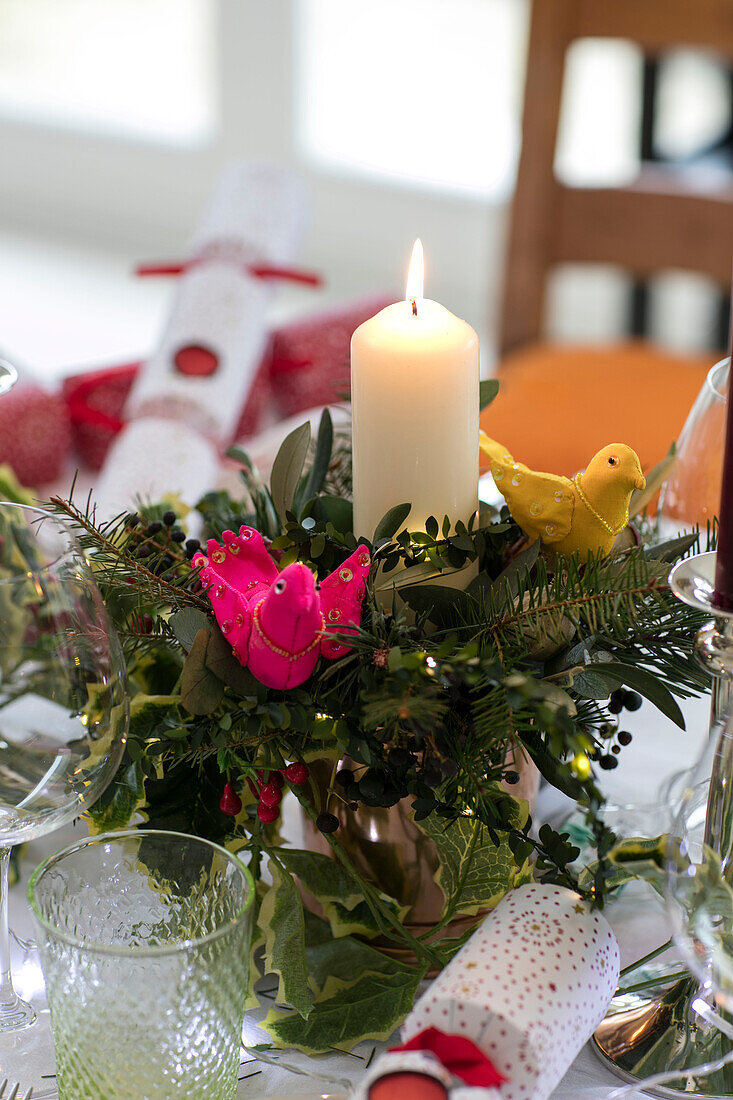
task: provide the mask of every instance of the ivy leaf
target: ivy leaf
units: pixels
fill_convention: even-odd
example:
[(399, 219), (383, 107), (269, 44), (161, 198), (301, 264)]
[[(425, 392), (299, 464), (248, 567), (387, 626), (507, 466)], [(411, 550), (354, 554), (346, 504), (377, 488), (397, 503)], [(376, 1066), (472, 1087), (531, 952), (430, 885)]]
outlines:
[(286, 1016), (271, 1009), (262, 1025), (277, 1047), (293, 1047), (307, 1054), (328, 1052), (335, 1047), (347, 1051), (363, 1040), (386, 1040), (399, 1025), (413, 1006), (418, 987), (424, 976), (424, 970), (404, 968), (393, 974), (364, 973), (357, 982), (316, 1003), (307, 1021), (294, 1013)]
[(269, 866), (273, 882), (262, 900), (259, 916), (259, 927), (265, 934), (265, 971), (279, 976), (277, 999), (291, 1005), (297, 1011), (299, 1019), (307, 1019), (313, 1008), (313, 993), (309, 984), (305, 953), (305, 921), (301, 900), (292, 877), (275, 859), (270, 859)]
[(287, 512), (291, 509), (308, 451), (311, 435), (310, 423), (306, 422), (289, 434), (283, 442), (273, 464), (270, 482), (272, 500), (277, 513), (284, 524)]
[(601, 674), (617, 685), (624, 685), (639, 692), (657, 707), (665, 716), (669, 718), (682, 730), (686, 729), (684, 718), (679, 706), (668, 688), (654, 675), (636, 666), (632, 666), (619, 662), (593, 663), (593, 672)]
[(500, 385), (498, 380), (494, 379), (480, 381), (479, 390), (479, 401), (480, 411), (482, 411), (490, 405), (496, 397), (499, 391)]
[(206, 660), (208, 644), (212, 635), (208, 629), (201, 629), (196, 634), (192, 647), (184, 664), (181, 680), (181, 703), (191, 715), (205, 715), (214, 711), (223, 698), (224, 686), (221, 680), (207, 667)]
[(192, 648), (197, 632), (202, 629), (211, 630), (212, 623), (208, 616), (194, 608), (185, 608), (171, 615), (169, 622), (176, 638), (184, 650), (188, 653)]
[(373, 536), (373, 545), (382, 539), (390, 539), (400, 530), (410, 513), (411, 509), (411, 504), (404, 503), (395, 506), (389, 509), (378, 523)]
[(245, 697), (256, 697), (258, 690), (258, 682), (251, 672), (240, 664), (237, 658), (233, 655), (232, 648), (218, 627), (214, 627), (211, 632), (206, 652), (205, 660), (206, 668), (211, 672), (225, 685), (229, 687), (239, 695)]
[[(440, 864), (434, 876), (447, 904), (456, 900), (456, 912), (476, 915), (482, 908), (493, 908), (512, 887), (526, 880), (526, 871), (516, 865), (508, 840), (502, 839), (498, 846), (491, 842), (481, 823), (472, 818), (460, 816), (448, 825), (435, 815), (419, 823), (419, 828), (430, 837), (438, 849)], [(527, 819), (527, 805), (517, 801), (515, 823), (519, 829)]]

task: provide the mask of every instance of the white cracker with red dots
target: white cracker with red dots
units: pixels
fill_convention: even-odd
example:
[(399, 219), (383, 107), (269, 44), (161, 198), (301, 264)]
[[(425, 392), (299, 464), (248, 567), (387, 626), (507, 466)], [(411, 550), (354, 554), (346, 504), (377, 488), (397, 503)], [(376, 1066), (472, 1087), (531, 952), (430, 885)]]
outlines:
[(604, 917), (571, 891), (552, 885), (527, 884), (508, 893), (416, 1004), (402, 1028), (403, 1041), (432, 1026), (450, 1034), (464, 1034), (482, 1049), (507, 1080), (501, 1087), (502, 1100), (546, 1100), (604, 1016), (618, 983), (619, 951), (615, 937)]

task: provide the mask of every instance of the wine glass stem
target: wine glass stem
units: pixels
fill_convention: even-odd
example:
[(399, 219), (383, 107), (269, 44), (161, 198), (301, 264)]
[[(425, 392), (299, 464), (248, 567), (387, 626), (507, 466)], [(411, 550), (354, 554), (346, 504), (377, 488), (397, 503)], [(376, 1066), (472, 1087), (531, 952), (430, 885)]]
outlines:
[(11, 970), (8, 910), (9, 906), (9, 871), (11, 852), (11, 847), (7, 845), (0, 845), (0, 1031), (14, 1031), (28, 1026), (35, 1021), (35, 1013), (32, 1007), (18, 997), (13, 985)]
[(6, 1005), (12, 1001), (16, 996), (12, 981), (10, 957), (9, 922), (8, 918), (9, 902), (9, 871), (11, 852), (10, 846), (2, 845), (0, 849), (0, 1015)]

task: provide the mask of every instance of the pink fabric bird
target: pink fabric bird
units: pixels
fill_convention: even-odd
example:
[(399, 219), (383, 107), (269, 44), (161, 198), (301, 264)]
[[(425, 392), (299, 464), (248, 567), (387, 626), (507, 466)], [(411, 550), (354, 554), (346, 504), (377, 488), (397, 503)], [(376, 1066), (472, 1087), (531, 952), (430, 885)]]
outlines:
[(314, 575), (306, 565), (296, 562), (279, 571), (268, 552), (261, 534), (251, 527), (242, 526), (238, 535), (225, 530), (222, 545), (212, 538), (207, 542), (207, 555), (198, 552), (192, 563), (198, 568), (221, 630), (231, 644), (235, 656), (265, 686), (282, 689), (297, 687), (310, 677), (320, 655), (335, 660), (349, 651), (349, 647), (333, 637), (334, 633), (354, 633), (360, 622), (361, 608), (371, 561), (367, 547), (359, 546), (346, 561), (317, 586)]

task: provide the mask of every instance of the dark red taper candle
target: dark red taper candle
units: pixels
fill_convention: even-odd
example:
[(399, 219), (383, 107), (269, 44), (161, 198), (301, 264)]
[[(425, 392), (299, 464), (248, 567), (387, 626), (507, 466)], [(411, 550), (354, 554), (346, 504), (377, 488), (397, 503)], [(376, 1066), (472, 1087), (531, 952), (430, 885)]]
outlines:
[[(718, 513), (719, 522), (716, 564), (714, 603), (722, 610), (733, 611), (733, 394), (731, 386), (731, 368), (729, 368), (727, 397), (726, 402), (726, 424), (721, 497)], [(729, 334), (729, 357), (731, 354), (731, 335)]]

